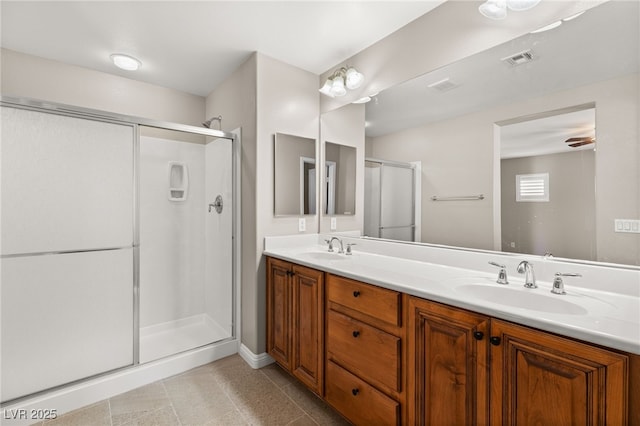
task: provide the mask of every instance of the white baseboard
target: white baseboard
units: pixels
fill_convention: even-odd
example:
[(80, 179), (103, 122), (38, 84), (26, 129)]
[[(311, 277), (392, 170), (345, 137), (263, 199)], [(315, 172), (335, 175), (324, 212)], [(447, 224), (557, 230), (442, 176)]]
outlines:
[(264, 367), (275, 362), (275, 360), (270, 356), (267, 353), (255, 354), (250, 350), (243, 344), (240, 344), (239, 354), (252, 368), (257, 369)]

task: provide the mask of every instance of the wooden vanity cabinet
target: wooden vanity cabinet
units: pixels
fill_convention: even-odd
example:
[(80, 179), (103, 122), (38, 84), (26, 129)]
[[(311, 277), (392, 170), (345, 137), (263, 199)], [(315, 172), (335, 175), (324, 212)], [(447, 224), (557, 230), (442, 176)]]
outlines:
[(268, 257), (267, 268), (266, 308), (267, 312), (267, 352), (283, 367), (315, 393), (322, 396), (324, 375), (324, 349), (323, 338), (324, 316), (324, 272)]
[(267, 352), (284, 368), (356, 425), (640, 425), (640, 410), (630, 402), (640, 398), (640, 356), (622, 353), (461, 309), (268, 257), (267, 262)]
[(591, 345), (499, 320), (491, 320), (491, 343), (491, 425), (513, 424), (584, 425), (627, 425), (627, 397), (629, 360), (627, 356)]
[(330, 274), (326, 276), (326, 359), (325, 400), (356, 425), (395, 425), (406, 424), (403, 412), (406, 385), (404, 379), (405, 329), (403, 325), (403, 297), (401, 293)]
[(489, 317), (418, 298), (410, 297), (408, 304), (408, 345), (409, 397), (407, 401), (409, 425), (485, 425), (489, 423), (488, 350)]
[(416, 371), (409, 380), (409, 424), (416, 425), (466, 424), (519, 425), (627, 425), (628, 356), (570, 339), (417, 298), (411, 297), (408, 304), (409, 371)]

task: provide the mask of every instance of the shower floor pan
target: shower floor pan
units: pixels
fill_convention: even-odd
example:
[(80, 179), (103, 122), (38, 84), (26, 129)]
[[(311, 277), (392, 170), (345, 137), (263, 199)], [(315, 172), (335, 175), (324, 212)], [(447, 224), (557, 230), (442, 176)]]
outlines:
[(141, 328), (140, 333), (140, 363), (144, 363), (216, 342), (231, 337), (230, 333), (204, 313), (190, 317)]

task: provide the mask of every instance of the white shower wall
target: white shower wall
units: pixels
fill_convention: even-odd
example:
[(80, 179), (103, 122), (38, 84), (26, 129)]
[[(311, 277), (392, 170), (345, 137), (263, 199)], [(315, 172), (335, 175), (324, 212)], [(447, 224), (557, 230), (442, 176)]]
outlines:
[[(195, 315), (204, 312), (204, 274), (205, 248), (203, 235), (205, 231), (204, 184), (205, 170), (204, 145), (150, 137), (140, 137), (140, 326), (145, 327)], [(190, 186), (186, 201), (169, 201), (168, 193), (169, 181), (169, 164), (172, 160), (186, 163)]]
[[(232, 336), (232, 220), (231, 197), (232, 190), (231, 157), (231, 143), (225, 139), (203, 144), (144, 136), (140, 140), (140, 324), (141, 330), (140, 361), (145, 362), (220, 340)], [(169, 163), (185, 163), (189, 186), (185, 201), (169, 201)], [(208, 208), (219, 193), (225, 202), (222, 214)]]

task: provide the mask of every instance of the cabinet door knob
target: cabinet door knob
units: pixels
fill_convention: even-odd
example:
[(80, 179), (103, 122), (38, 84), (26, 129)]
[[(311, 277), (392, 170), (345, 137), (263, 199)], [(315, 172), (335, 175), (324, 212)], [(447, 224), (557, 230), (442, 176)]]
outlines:
[(354, 338), (355, 338), (359, 337), (360, 333), (360, 332), (356, 330), (357, 331), (353, 331), (352, 334)]
[(359, 389), (355, 388), (353, 389), (351, 390), (353, 391), (351, 391), (354, 396), (358, 395), (359, 393)]
[(492, 345), (496, 346), (500, 345), (501, 342), (501, 338), (497, 336), (491, 336), (489, 340)]
[(477, 331), (473, 333), (474, 338), (477, 340), (482, 340), (484, 336), (484, 333), (479, 331)]
[(356, 298), (360, 296), (360, 291), (354, 291), (353, 294), (354, 297)]

